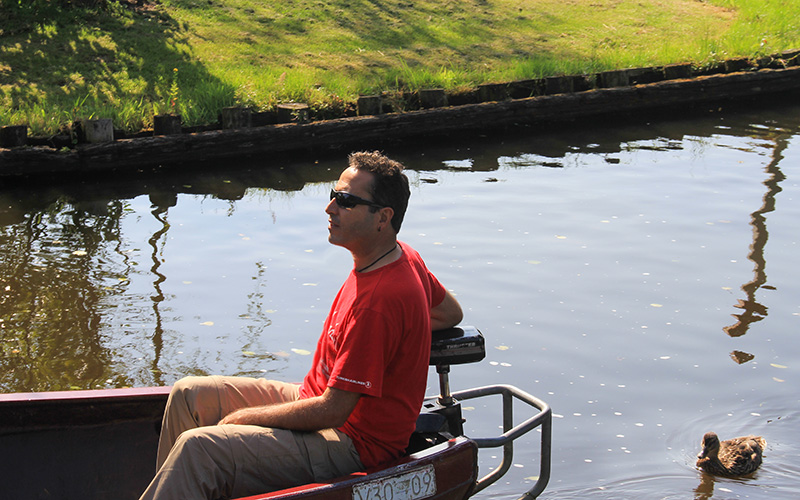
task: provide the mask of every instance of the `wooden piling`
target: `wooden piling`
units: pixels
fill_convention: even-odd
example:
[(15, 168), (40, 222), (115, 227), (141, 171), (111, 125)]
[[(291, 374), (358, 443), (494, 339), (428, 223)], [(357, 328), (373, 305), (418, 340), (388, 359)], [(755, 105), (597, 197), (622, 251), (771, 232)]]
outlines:
[(478, 91), (480, 102), (502, 101), (509, 98), (508, 89), (508, 85), (504, 83), (499, 83), (497, 84), (484, 84), (478, 86)]
[(626, 70), (613, 70), (611, 71), (602, 72), (598, 74), (598, 86), (604, 88), (623, 87), (629, 85), (629, 76)]
[(548, 77), (544, 79), (545, 94), (550, 95), (556, 94), (571, 93), (574, 89), (573, 77)]
[(785, 51), (781, 54), (779, 60), (783, 61), (783, 66), (788, 67), (800, 65), (800, 50), (791, 50), (789, 51)]
[(16, 125), (12, 126), (5, 126), (0, 129), (0, 147), (7, 148), (25, 146), (27, 143), (27, 125)]
[(221, 116), (222, 114), (222, 129), (239, 129), (251, 127), (252, 119), (252, 115), (249, 109), (238, 107), (227, 107), (222, 109)]
[(82, 121), (82, 129), (86, 142), (91, 143), (106, 143), (114, 141), (114, 133), (112, 119), (108, 118), (103, 118), (101, 119), (88, 119)]
[(303, 103), (282, 103), (277, 106), (278, 118), (278, 123), (307, 123), (310, 117), (308, 105)]
[(688, 63), (683, 63), (679, 64), (674, 64), (668, 65), (663, 67), (664, 77), (667, 80), (680, 79), (691, 78), (693, 75), (693, 68), (692, 64)]
[(725, 71), (728, 73), (743, 71), (748, 70), (752, 68), (751, 61), (747, 58), (737, 58), (733, 59), (729, 59), (724, 62)]
[(664, 68), (648, 67), (628, 70), (629, 84), (634, 85), (654, 83), (665, 79), (664, 74)]
[(158, 115), (154, 116), (153, 124), (154, 126), (154, 135), (176, 135), (181, 133), (181, 115), (163, 114), (165, 115)]
[(516, 99), (527, 98), (544, 94), (544, 83), (543, 79), (528, 79), (526, 80), (522, 80), (511, 82), (507, 85), (507, 95), (512, 99)]
[(443, 107), (447, 106), (447, 98), (444, 89), (421, 89), (419, 92), (420, 107), (426, 109)]
[(357, 102), (357, 113), (359, 116), (378, 115), (382, 114), (382, 99), (380, 95), (370, 95), (368, 96), (359, 96)]
[(597, 74), (584, 74), (575, 76), (573, 85), (576, 92), (580, 92), (589, 90), (597, 88)]

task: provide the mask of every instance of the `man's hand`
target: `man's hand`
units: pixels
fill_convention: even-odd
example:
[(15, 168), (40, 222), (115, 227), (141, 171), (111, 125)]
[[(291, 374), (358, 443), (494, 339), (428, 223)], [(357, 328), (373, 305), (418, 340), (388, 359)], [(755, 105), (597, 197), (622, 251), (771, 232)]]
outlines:
[(314, 431), (327, 428), (336, 428), (342, 426), (350, 415), (361, 397), (360, 393), (352, 392), (328, 387), (321, 396), (280, 404), (254, 407), (242, 408), (227, 415), (220, 421), (219, 425), (231, 424), (254, 425), (303, 431)]

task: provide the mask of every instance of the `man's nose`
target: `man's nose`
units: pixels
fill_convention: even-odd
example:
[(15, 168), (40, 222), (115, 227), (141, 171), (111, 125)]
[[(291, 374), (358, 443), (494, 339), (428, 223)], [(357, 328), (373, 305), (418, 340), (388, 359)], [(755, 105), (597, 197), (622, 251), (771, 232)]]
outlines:
[(325, 212), (330, 214), (335, 213), (335, 212), (338, 208), (338, 206), (335, 200), (336, 199), (331, 199), (327, 205), (325, 209)]

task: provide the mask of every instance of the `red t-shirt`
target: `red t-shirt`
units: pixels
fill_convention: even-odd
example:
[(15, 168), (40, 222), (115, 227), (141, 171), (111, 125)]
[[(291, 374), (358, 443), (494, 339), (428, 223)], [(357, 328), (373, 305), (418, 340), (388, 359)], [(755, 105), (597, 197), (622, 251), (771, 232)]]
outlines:
[(351, 272), (335, 298), (316, 349), (312, 366), (300, 389), (301, 399), (320, 395), (329, 387), (355, 392), (363, 395), (341, 430), (352, 439), (364, 466), (369, 468), (399, 457), (404, 450), (413, 431), (425, 392), (431, 342), (430, 310), (444, 299), (445, 289), (425, 265), (418, 253), (406, 244), (400, 243), (403, 254), (397, 261), (367, 273)]

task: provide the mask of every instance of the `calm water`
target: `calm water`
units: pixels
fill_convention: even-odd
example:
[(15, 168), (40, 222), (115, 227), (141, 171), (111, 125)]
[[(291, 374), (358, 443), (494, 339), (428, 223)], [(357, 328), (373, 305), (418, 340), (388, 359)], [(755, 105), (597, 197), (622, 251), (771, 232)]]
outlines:
[[(521, 130), (505, 139), (470, 140), (458, 146), (386, 149), (412, 169), (413, 195), (401, 238), (416, 247), (465, 308), (465, 323), (480, 327), (487, 339), (488, 359), (478, 364), (453, 367), (453, 389), (508, 382), (546, 400), (554, 410), (553, 476), (543, 498), (715, 498), (798, 498), (799, 448), (800, 268), (797, 264), (800, 217), (800, 106), (789, 105), (755, 111), (711, 114), (704, 118), (615, 127), (606, 125), (553, 134)], [(185, 374), (244, 374), (298, 381), (304, 375), (329, 303), (352, 265), (347, 252), (327, 244), (325, 207), (328, 190), (344, 165), (344, 154), (336, 161), (255, 164), (267, 170), (257, 175), (232, 163), (219, 166), (226, 173), (165, 176), (143, 183), (19, 191), (0, 188), (1, 391), (8, 392), (169, 384)], [(763, 434), (768, 442), (764, 467), (749, 479), (709, 479), (693, 469), (700, 438), (709, 429), (726, 438), (747, 433)], [(527, 489), (538, 470), (538, 433), (517, 445), (514, 468), (480, 497), (514, 498)], [(486, 436), (500, 434), (492, 405), (479, 403), (467, 408), (469, 434)], [(484, 471), (496, 463), (489, 451), (481, 453)]]

